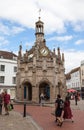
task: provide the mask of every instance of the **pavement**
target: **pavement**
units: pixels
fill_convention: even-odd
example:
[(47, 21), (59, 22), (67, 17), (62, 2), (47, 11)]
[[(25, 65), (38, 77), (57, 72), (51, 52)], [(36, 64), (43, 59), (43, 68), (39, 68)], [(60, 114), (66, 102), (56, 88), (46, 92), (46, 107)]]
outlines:
[(84, 110), (84, 100), (79, 100), (77, 103), (77, 105), (75, 105), (75, 101), (73, 100), (71, 100), (71, 108), (74, 110)]
[[(4, 109), (3, 107), (3, 112), (1, 116), (0, 114), (0, 130), (16, 130), (14, 129), (19, 130), (57, 130), (61, 129), (56, 125), (55, 120), (55, 118), (51, 113), (53, 109), (54, 108), (52, 104), (50, 105), (48, 104), (44, 106), (35, 106), (27, 105), (26, 108), (26, 117), (23, 117), (24, 106), (19, 104), (15, 104), (14, 106), (14, 110), (10, 111), (10, 114), (6, 116), (5, 114), (4, 116), (5, 111), (4, 113)], [(73, 100), (71, 100), (71, 106), (74, 117), (74, 123), (73, 123), (70, 121), (64, 121), (63, 126), (61, 128), (63, 130), (84, 130), (84, 100), (82, 100), (78, 101), (78, 105), (75, 105), (75, 101)]]
[(9, 115), (5, 115), (4, 112), (1, 116), (0, 114), (0, 130), (40, 130), (40, 128), (35, 122), (32, 117), (28, 116), (27, 115), (25, 119), (25, 116), (24, 118), (22, 114), (13, 110), (12, 112), (11, 110)]

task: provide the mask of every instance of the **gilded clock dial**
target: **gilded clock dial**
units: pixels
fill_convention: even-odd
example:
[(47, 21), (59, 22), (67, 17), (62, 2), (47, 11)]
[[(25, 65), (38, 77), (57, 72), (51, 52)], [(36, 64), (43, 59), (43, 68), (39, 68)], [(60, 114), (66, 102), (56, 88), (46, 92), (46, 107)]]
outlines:
[(40, 53), (44, 56), (46, 56), (48, 53), (48, 49), (46, 48), (42, 48), (40, 51)]
[(33, 54), (30, 54), (28, 57), (28, 59), (32, 58), (33, 56)]

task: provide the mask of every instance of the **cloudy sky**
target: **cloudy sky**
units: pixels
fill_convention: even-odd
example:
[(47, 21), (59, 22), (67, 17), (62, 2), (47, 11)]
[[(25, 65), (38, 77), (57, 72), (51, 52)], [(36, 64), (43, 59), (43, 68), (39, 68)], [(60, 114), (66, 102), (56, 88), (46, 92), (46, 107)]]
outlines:
[[(19, 45), (21, 44), (23, 48), (23, 52), (24, 51), (31, 48), (35, 41), (35, 22), (38, 21), (38, 20), (39, 14), (41, 18), (41, 19), (44, 23), (45, 36), (46, 42), (46, 44), (52, 51), (54, 47), (55, 48), (60, 47), (61, 51), (65, 54), (65, 67), (66, 73), (70, 71), (72, 69), (76, 67), (79, 67), (82, 60), (84, 60), (84, 0), (0, 0), (0, 50), (12, 51), (15, 53), (17, 53), (19, 49)], [(39, 13), (39, 9), (41, 9), (41, 10), (40, 14)]]

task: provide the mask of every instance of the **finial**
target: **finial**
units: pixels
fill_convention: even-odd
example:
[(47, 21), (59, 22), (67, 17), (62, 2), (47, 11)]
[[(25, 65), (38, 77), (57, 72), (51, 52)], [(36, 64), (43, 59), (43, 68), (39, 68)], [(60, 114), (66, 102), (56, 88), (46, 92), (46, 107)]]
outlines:
[(62, 53), (62, 60), (64, 63), (64, 53)]
[(40, 18), (41, 9), (39, 9), (39, 21), (41, 17)]

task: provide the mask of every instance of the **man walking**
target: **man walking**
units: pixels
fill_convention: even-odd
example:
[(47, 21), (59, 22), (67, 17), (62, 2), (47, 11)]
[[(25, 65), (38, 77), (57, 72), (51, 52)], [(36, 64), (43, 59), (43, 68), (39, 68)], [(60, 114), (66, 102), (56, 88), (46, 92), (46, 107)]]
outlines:
[(63, 121), (64, 107), (64, 101), (62, 100), (60, 95), (58, 93), (57, 98), (55, 102), (55, 113), (57, 124), (58, 126), (62, 126)]
[(77, 105), (78, 98), (78, 94), (76, 92), (75, 97), (75, 105)]

